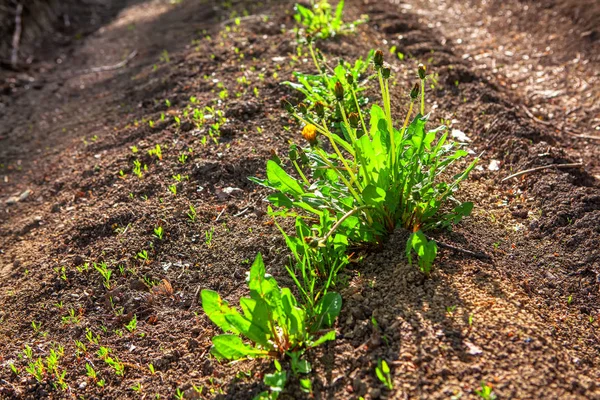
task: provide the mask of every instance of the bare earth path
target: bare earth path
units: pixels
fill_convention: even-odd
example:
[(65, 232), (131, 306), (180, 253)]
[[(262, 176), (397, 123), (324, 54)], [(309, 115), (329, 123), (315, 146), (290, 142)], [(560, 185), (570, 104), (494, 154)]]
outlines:
[[(243, 294), (248, 264), (260, 250), (271, 273), (287, 286), (285, 246), (262, 201), (267, 193), (246, 179), (264, 174), (264, 162), (275, 151), (285, 155), (288, 140), (298, 141), (298, 128), (279, 107), (279, 98), (292, 94), (278, 83), (298, 69), (312, 71), (306, 56), (296, 57), (291, 2), (137, 1), (109, 2), (116, 14), (91, 35), (60, 50), (57, 58), (5, 79), (0, 105), (0, 398), (172, 398), (178, 389), (188, 398), (250, 399), (263, 389), (262, 376), (273, 364), (258, 360), (223, 365), (208, 355), (211, 337), (218, 333), (197, 304), (200, 289), (216, 289), (234, 303)], [(358, 399), (363, 398), (424, 399), (474, 398), (483, 381), (502, 399), (600, 399), (600, 183), (600, 141), (576, 135), (600, 136), (599, 45), (595, 8), (570, 8), (552, 1), (365, 0), (347, 2), (346, 20), (367, 12), (371, 21), (356, 34), (320, 44), (328, 59), (364, 57), (370, 48), (397, 49), (403, 60), (385, 51), (394, 72), (395, 111), (401, 112), (418, 63), (425, 62), (435, 77), (426, 97), (435, 122), (443, 118), (469, 137), (468, 147), (478, 154), (485, 150), (482, 162), (460, 195), (476, 202), (474, 214), (450, 232), (434, 232), (436, 238), (455, 246), (491, 255), (491, 260), (477, 260), (457, 251), (441, 250), (434, 274), (427, 280), (406, 263), (402, 250), (406, 235), (401, 231), (346, 272), (348, 285), (340, 288), (345, 303), (337, 326), (338, 339), (308, 355), (313, 365), (314, 398)], [(62, 346), (60, 369), (66, 371), (67, 390), (54, 389), (52, 376), (38, 382), (26, 371), (25, 346), (32, 347), (35, 360)], [(550, 169), (503, 183), (502, 178), (526, 168), (582, 161), (585, 168)], [(384, 389), (373, 370), (382, 357), (392, 366), (394, 390)], [(126, 366), (121, 376), (96, 355), (102, 345)], [(216, 138), (207, 124), (199, 128), (190, 121), (195, 109), (213, 123), (223, 115)], [(93, 265), (105, 262), (113, 274), (107, 286)], [(305, 398), (293, 378), (282, 398)], [(133, 170), (135, 160), (146, 166), (138, 179)], [(93, 365), (99, 378), (86, 377), (86, 364)], [(164, 241), (152, 234), (156, 226), (165, 228)], [(117, 65), (121, 67), (93, 73), (92, 68)], [(161, 157), (147, 153), (158, 145), (163, 149)], [(135, 316), (138, 325), (130, 332), (126, 327)], [(189, 219), (190, 205), (197, 211), (194, 222)], [(231, 22), (244, 14), (239, 26)]]

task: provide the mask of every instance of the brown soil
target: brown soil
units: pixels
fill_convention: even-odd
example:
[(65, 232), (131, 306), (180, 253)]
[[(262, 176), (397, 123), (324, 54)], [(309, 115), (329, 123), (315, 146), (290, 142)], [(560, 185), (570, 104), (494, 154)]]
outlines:
[[(130, 1), (115, 5), (114, 18), (102, 21), (95, 32), (58, 49), (61, 62), (43, 57), (22, 72), (3, 72), (0, 99), (0, 357), (0, 398), (172, 398), (179, 387), (187, 398), (250, 398), (263, 389), (262, 375), (273, 368), (266, 360), (221, 364), (209, 356), (210, 338), (218, 333), (197, 304), (201, 288), (217, 290), (234, 303), (245, 291), (245, 273), (257, 252), (263, 253), (270, 272), (285, 285), (291, 284), (284, 267), (288, 255), (282, 239), (265, 212), (265, 191), (246, 179), (261, 174), (271, 151), (285, 152), (288, 141), (298, 138), (297, 129), (279, 107), (279, 99), (290, 91), (278, 84), (299, 69), (311, 71), (311, 64), (296, 58), (291, 2), (234, 2), (233, 10), (249, 12), (238, 27), (228, 23), (233, 11), (225, 2)], [(404, 232), (398, 232), (381, 248), (370, 251), (363, 260), (344, 271), (349, 285), (339, 288), (344, 299), (337, 340), (310, 353), (315, 398), (473, 398), (482, 381), (490, 384), (501, 399), (600, 399), (598, 320), (600, 316), (600, 173), (598, 140), (580, 135), (600, 135), (599, 46), (596, 23), (600, 8), (593, 0), (583, 10), (577, 1), (362, 1), (348, 2), (346, 20), (367, 12), (371, 21), (356, 34), (320, 44), (329, 59), (364, 57), (370, 48), (397, 46), (405, 61), (386, 55), (394, 69), (396, 105), (411, 86), (417, 63), (425, 61), (438, 78), (428, 94), (428, 109), (471, 137), (470, 148), (484, 157), (460, 196), (475, 201), (475, 213), (449, 232), (433, 233), (443, 243), (490, 255), (492, 260), (480, 260), (443, 248), (431, 278), (425, 280), (403, 257)], [(196, 97), (199, 108), (213, 104), (224, 87), (230, 96), (214, 106), (228, 116), (217, 144), (202, 139), (209, 133), (172, 118)], [(67, 391), (56, 390), (49, 382), (38, 383), (24, 370), (28, 361), (21, 356), (28, 344), (36, 357), (45, 357), (53, 346), (65, 346), (60, 368), (66, 370)], [(549, 169), (501, 183), (503, 177), (530, 167), (582, 161), (584, 168)], [(124, 377), (118, 376), (95, 355), (101, 344), (127, 365)], [(379, 358), (386, 358), (392, 369), (394, 390), (386, 390), (373, 373)], [(109, 292), (93, 267), (83, 272), (80, 265), (104, 261), (114, 270)], [(137, 55), (121, 68), (92, 73), (94, 67), (116, 65), (135, 51)], [(85, 363), (93, 364), (105, 388), (86, 376)], [(135, 158), (148, 166), (140, 180), (131, 172)], [(292, 378), (283, 398), (303, 398)], [(146, 153), (158, 143), (163, 151), (162, 161)], [(139, 324), (132, 334), (123, 327), (135, 314)], [(99, 346), (86, 340), (87, 329), (100, 336)], [(198, 212), (194, 223), (186, 215), (192, 203)], [(166, 231), (162, 241), (152, 235), (158, 225)], [(87, 351), (77, 353), (76, 340), (86, 343)], [(147, 262), (135, 256), (142, 250), (149, 252)], [(77, 320), (62, 322), (72, 309)], [(185, 164), (177, 159), (183, 152), (189, 155)], [(191, 385), (205, 387), (198, 396)], [(190, 177), (176, 184), (175, 175)], [(176, 196), (167, 187), (177, 184)], [(13, 362), (21, 373), (10, 372)], [(248, 86), (237, 80), (245, 75)]]

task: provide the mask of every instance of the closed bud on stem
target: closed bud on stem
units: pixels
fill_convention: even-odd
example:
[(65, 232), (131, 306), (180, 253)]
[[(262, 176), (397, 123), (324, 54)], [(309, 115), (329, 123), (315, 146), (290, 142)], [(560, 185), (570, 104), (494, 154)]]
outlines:
[(355, 112), (353, 112), (348, 115), (348, 119), (350, 124), (353, 128), (357, 128), (359, 123), (359, 114)]
[(418, 66), (418, 75), (421, 80), (424, 80), (426, 76), (426, 67), (424, 64), (420, 63)]
[(337, 100), (341, 102), (344, 98), (344, 89), (342, 84), (338, 81), (335, 85), (334, 92)]
[(385, 67), (380, 71), (382, 71), (382, 75), (384, 79), (389, 79), (390, 77), (391, 71), (389, 67)]
[(309, 236), (304, 238), (305, 243), (309, 245), (310, 247), (315, 248), (319, 246), (319, 239), (320, 238), (316, 237)]
[(311, 44), (313, 39), (312, 36), (313, 35), (308, 34), (307, 33), (305, 37), (308, 44)]
[(295, 161), (298, 159), (298, 153), (296, 149), (294, 148), (292, 148), (289, 152), (288, 154), (290, 159), (290, 161), (294, 162)]
[(353, 85), (354, 81), (354, 78), (352, 74), (347, 74), (346, 77), (346, 79), (349, 85)]
[(325, 107), (323, 103), (319, 101), (315, 103), (315, 111), (318, 117), (320, 118), (324, 118), (325, 114)]
[(303, 103), (299, 103), (298, 106), (299, 111), (304, 115), (306, 115), (308, 112), (307, 106)]
[(281, 104), (283, 108), (291, 114), (295, 113), (294, 112), (294, 108), (290, 102), (286, 99), (284, 97), (281, 101)]
[(412, 101), (416, 100), (419, 94), (419, 92), (420, 88), (419, 83), (415, 83), (413, 87), (410, 92), (410, 97)]
[(383, 51), (379, 50), (378, 49), (375, 53), (373, 60), (376, 69), (380, 69), (383, 65)]

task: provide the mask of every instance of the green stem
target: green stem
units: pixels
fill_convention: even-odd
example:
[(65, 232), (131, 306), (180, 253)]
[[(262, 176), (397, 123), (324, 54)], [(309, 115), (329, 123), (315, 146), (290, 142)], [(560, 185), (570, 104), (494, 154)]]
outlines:
[(421, 115), (425, 116), (423, 115), (425, 115), (424, 109), (425, 111), (425, 79), (422, 79), (421, 82)]
[[(367, 164), (366, 160), (362, 157), (362, 153), (360, 151), (360, 147), (357, 147), (355, 158), (357, 162), (358, 160), (358, 165), (362, 166), (363, 172), (367, 185), (370, 184), (370, 179), (367, 173), (366, 168)], [(340, 102), (340, 107), (343, 119), (347, 130), (351, 130), (349, 131), (353, 133), (350, 136), (354, 144), (356, 142), (357, 138), (354, 130), (347, 121), (347, 117), (346, 116), (345, 111)], [(357, 187), (359, 187), (359, 183), (357, 180)], [(359, 173), (358, 169), (357, 174)]]
[(294, 159), (293, 164), (294, 166), (301, 177), (307, 186), (310, 186), (310, 182), (307, 179), (303, 172), (300, 168), (296, 161)]
[(391, 114), (391, 110), (389, 94), (389, 88), (387, 84), (387, 79), (384, 84), (384, 81), (381, 70), (378, 71), (379, 80), (382, 94), (382, 98), (384, 105), (384, 111), (386, 115), (386, 119), (388, 127), (388, 131), (390, 136), (391, 155), (391, 165), (392, 169), (394, 168), (396, 156), (395, 147), (395, 141), (392, 121)]
[(353, 209), (349, 211), (345, 214), (339, 219), (325, 236), (321, 239), (319, 241), (320, 244), (323, 245), (326, 243), (329, 238), (346, 219), (356, 212), (366, 208), (370, 206), (364, 205)]
[[(318, 132), (329, 138), (332, 135), (327, 128), (325, 124), (322, 126), (315, 122), (301, 117), (298, 114), (294, 113), (293, 116), (306, 125), (310, 124), (315, 126)], [(337, 143), (339, 139), (339, 144), (343, 146), (346, 151), (353, 157), (355, 157), (355, 152), (353, 148), (347, 142), (340, 138), (336, 136), (331, 138)]]
[(341, 153), (334, 140), (333, 139), (333, 135), (329, 131), (326, 126), (326, 122), (324, 120), (323, 123), (324, 127), (327, 131), (327, 135), (325, 135), (330, 141), (334, 150), (347, 171), (351, 178), (351, 183), (356, 183), (357, 187), (360, 191), (360, 189), (358, 186), (358, 182), (355, 175), (345, 159)]
[(351, 185), (338, 168), (328, 161), (327, 156), (322, 149), (317, 149), (317, 152), (319, 152), (321, 156), (324, 163), (326, 164), (336, 172), (343, 182), (348, 188), (351, 193), (357, 202), (364, 205), (364, 202), (358, 193), (355, 191), (353, 186)]
[(403, 135), (404, 130), (407, 128), (410, 116), (412, 115), (413, 107), (413, 101), (411, 100), (409, 105), (409, 109), (404, 122), (401, 131)]
[(313, 49), (312, 42), (308, 44), (309, 50), (311, 57), (316, 67), (319, 74), (321, 74), (324, 79), (325, 83), (327, 80), (327, 79), (324, 74), (324, 72), (320, 66), (317, 60)]
[(345, 127), (349, 134), (352, 141), (353, 143), (356, 139), (356, 136), (354, 130), (350, 125), (348, 122), (346, 114), (345, 109), (342, 102), (338, 100), (338, 105), (340, 109)]
[(353, 96), (357, 110), (358, 113), (361, 121), (361, 124), (363, 128), (363, 130), (369, 139), (371, 139), (368, 130), (366, 129), (366, 125), (357, 99), (356, 93), (353, 87), (351, 87), (351, 92)]

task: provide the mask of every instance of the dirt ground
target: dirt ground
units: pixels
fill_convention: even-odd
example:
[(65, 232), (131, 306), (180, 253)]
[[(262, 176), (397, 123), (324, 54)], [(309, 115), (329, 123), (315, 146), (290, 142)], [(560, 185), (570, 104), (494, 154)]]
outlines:
[[(296, 55), (292, 1), (104, 1), (103, 12), (69, 41), (53, 41), (20, 71), (0, 70), (0, 370), (0, 398), (173, 398), (179, 388), (187, 398), (249, 399), (264, 389), (261, 377), (274, 369), (269, 361), (218, 362), (208, 354), (211, 337), (219, 332), (200, 309), (198, 294), (204, 287), (216, 290), (233, 303), (245, 292), (245, 273), (257, 252), (262, 252), (268, 269), (284, 286), (292, 284), (284, 268), (288, 256), (284, 241), (266, 212), (265, 191), (246, 178), (264, 175), (265, 161), (273, 151), (284, 153), (290, 140), (298, 142), (300, 132), (278, 103), (291, 90), (279, 84), (297, 70), (312, 71), (310, 61)], [(353, 34), (318, 44), (329, 60), (363, 58), (371, 48), (382, 48), (393, 69), (395, 113), (401, 115), (419, 61), (436, 75), (427, 93), (427, 108), (470, 138), (469, 148), (483, 158), (459, 196), (475, 202), (474, 213), (450, 231), (432, 234), (444, 243), (491, 256), (483, 260), (442, 247), (432, 276), (426, 279), (406, 263), (403, 252), (404, 232), (398, 232), (381, 248), (373, 249), (344, 272), (348, 285), (338, 288), (345, 301), (336, 327), (338, 339), (310, 353), (315, 399), (444, 399), (473, 398), (484, 381), (500, 399), (600, 399), (600, 56), (599, 5), (596, 1), (461, 0), (348, 0), (345, 20), (368, 14), (370, 21)], [(38, 383), (25, 369), (28, 361), (22, 354), (29, 345), (35, 357), (46, 357), (52, 349), (65, 348), (58, 365), (66, 372), (67, 391), (56, 390), (49, 382)], [(186, 107), (201, 108), (209, 105), (226, 118), (218, 142), (181, 116)], [(375, 376), (375, 366), (382, 357), (391, 365), (394, 389), (387, 390)], [(126, 365), (120, 377), (96, 355), (102, 345)], [(581, 167), (545, 169), (503, 182), (505, 177), (528, 168), (580, 162)], [(104, 262), (113, 270), (109, 291), (92, 264)], [(281, 398), (306, 398), (293, 378)], [(86, 375), (86, 364), (93, 365), (104, 387)], [(134, 159), (148, 166), (139, 179), (133, 172)], [(158, 225), (166, 232), (162, 241), (152, 233)], [(135, 315), (138, 322), (132, 333), (125, 327)], [(160, 144), (161, 160), (147, 152)], [(195, 222), (187, 216), (192, 204), (196, 211)], [(395, 45), (403, 60), (387, 51)], [(238, 27), (231, 17), (243, 16)]]

